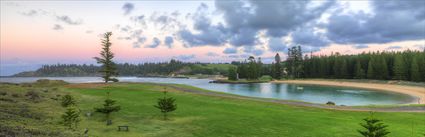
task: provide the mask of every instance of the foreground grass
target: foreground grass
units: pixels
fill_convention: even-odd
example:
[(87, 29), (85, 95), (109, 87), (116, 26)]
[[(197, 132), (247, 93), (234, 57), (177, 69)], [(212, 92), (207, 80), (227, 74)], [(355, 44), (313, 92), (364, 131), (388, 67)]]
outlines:
[[(46, 96), (50, 94), (71, 94), (77, 97), (79, 106), (83, 113), (91, 112), (93, 115), (89, 117), (83, 116), (78, 130), (69, 133), (82, 133), (84, 128), (89, 128), (89, 136), (112, 136), (168, 136), (246, 136), (293, 136), (297, 137), (312, 136), (327, 137), (350, 136), (359, 136), (356, 130), (361, 128), (359, 124), (363, 118), (369, 116), (369, 112), (359, 112), (328, 110), (314, 108), (296, 107), (272, 103), (260, 102), (240, 99), (213, 97), (178, 91), (173, 90), (169, 88), (170, 93), (167, 95), (175, 97), (178, 105), (176, 111), (171, 113), (169, 120), (163, 121), (161, 115), (157, 109), (153, 107), (159, 97), (162, 97), (162, 93), (163, 87), (151, 84), (119, 83), (108, 87), (104, 87), (97, 85), (87, 85), (83, 86), (71, 85), (59, 88), (56, 92), (40, 93)], [(425, 113), (375, 113), (375, 116), (383, 120), (385, 124), (389, 125), (390, 137), (401, 137), (420, 136), (425, 130)], [(36, 124), (21, 125), (29, 128), (44, 129), (48, 130), (53, 129), (62, 131), (67, 131), (62, 129), (59, 122), (60, 114), (65, 110), (59, 106), (59, 102), (46, 99), (37, 103), (29, 103), (26, 105), (35, 106), (38, 108), (35, 112), (45, 114), (51, 120), (41, 128)], [(112, 98), (118, 101), (122, 108), (121, 111), (112, 114), (113, 121), (113, 125), (109, 126), (105, 125), (103, 114), (93, 113), (93, 107), (101, 105), (106, 96), (106, 91), (110, 92)], [(2, 90), (6, 89), (9, 92), (26, 92), (27, 88), (11, 85), (0, 85)], [(131, 128), (129, 132), (117, 132), (117, 125), (127, 125)], [(23, 123), (17, 123), (9, 119), (4, 119), (11, 125), (18, 125)]]

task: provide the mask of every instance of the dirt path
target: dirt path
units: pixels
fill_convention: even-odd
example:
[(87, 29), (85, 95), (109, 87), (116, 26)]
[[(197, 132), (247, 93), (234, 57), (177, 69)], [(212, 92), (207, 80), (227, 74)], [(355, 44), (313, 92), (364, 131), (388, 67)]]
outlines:
[(300, 102), (284, 100), (274, 99), (262, 98), (248, 97), (235, 95), (219, 93), (220, 92), (207, 92), (189, 88), (187, 88), (179, 86), (167, 84), (157, 84), (155, 85), (166, 86), (180, 91), (209, 96), (219, 97), (226, 98), (243, 99), (257, 101), (265, 102), (269, 102), (288, 105), (294, 106), (305, 107), (312, 107), (325, 109), (336, 110), (357, 111), (365, 111), (386, 112), (425, 112), (425, 106), (405, 106), (385, 107), (376, 108), (368, 107), (361, 107), (339, 106), (335, 106), (320, 104), (315, 104), (304, 102)]

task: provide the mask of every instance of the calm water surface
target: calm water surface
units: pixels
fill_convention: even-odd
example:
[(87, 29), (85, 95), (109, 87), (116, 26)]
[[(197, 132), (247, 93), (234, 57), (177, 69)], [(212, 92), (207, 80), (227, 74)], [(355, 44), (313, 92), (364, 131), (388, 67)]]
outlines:
[[(192, 86), (210, 90), (252, 97), (273, 98), (289, 100), (295, 100), (323, 104), (329, 101), (335, 102), (338, 105), (346, 105), (350, 106), (365, 105), (378, 105), (401, 104), (417, 102), (417, 98), (407, 95), (398, 93), (378, 91), (350, 88), (326, 86), (307, 85), (285, 84), (266, 83), (250, 84), (225, 84), (209, 83), (210, 79), (186, 79), (164, 78), (149, 78), (127, 77), (119, 77), (118, 79), (122, 82), (141, 82), (164, 83), (186, 84)], [(100, 82), (103, 80), (99, 77), (10, 77), (12, 78), (0, 77), (0, 82), (22, 83), (33, 82), (39, 79), (48, 79), (63, 80), (72, 83)]]

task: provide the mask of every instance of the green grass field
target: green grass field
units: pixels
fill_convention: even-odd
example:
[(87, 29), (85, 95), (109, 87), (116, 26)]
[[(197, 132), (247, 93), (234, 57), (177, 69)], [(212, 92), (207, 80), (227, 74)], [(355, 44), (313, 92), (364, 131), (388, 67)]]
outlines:
[[(162, 97), (163, 87), (151, 84), (117, 83), (107, 88), (94, 85), (79, 86), (75, 85), (61, 86), (57, 89), (40, 85), (29, 87), (24, 87), (17, 85), (0, 84), (0, 90), (8, 95), (1, 95), (0, 105), (3, 110), (0, 114), (0, 127), (4, 130), (17, 131), (13, 127), (22, 126), (26, 129), (32, 129), (43, 134), (39, 135), (68, 136), (74, 136), (82, 133), (84, 128), (89, 128), (89, 136), (108, 137), (141, 136), (173, 137), (202, 136), (224, 137), (229, 136), (260, 136), (309, 137), (354, 137), (359, 136), (356, 130), (362, 128), (359, 124), (363, 118), (369, 116), (369, 112), (354, 112), (290, 106), (279, 104), (253, 101), (240, 99), (206, 96), (169, 89), (170, 91), (168, 95), (176, 98), (177, 110), (171, 113), (168, 120), (164, 121), (159, 110), (153, 107), (156, 103), (157, 98)], [(382, 119), (385, 124), (389, 125), (390, 137), (414, 137), (421, 136), (425, 131), (425, 113), (388, 113), (376, 112), (375, 117)], [(53, 99), (59, 95), (71, 94), (77, 98), (79, 107), (82, 111), (82, 120), (77, 131), (66, 130), (60, 123), (60, 115), (66, 110), (60, 106), (60, 102)], [(84, 115), (88, 112), (93, 112), (93, 108), (102, 105), (108, 90), (111, 94), (111, 98), (116, 100), (121, 107), (121, 111), (112, 114), (113, 125), (106, 126), (104, 120), (104, 114), (96, 113), (89, 117)], [(41, 115), (39, 120), (29, 117), (22, 116), (12, 111), (21, 111), (17, 106), (27, 106), (29, 114)], [(30, 90), (35, 90), (41, 95), (41, 99), (35, 103), (23, 95)], [(130, 132), (117, 132), (117, 125), (129, 125)], [(20, 94), (20, 97), (12, 97), (12, 94)], [(15, 101), (4, 101), (4, 99), (10, 99)], [(42, 91), (48, 88), (48, 92)]]

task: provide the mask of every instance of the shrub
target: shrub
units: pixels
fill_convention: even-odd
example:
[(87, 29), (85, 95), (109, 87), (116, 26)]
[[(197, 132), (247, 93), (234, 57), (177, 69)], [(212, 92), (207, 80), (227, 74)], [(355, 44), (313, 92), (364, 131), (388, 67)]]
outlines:
[(59, 86), (68, 84), (68, 83), (62, 80), (54, 80), (44, 79), (41, 79), (37, 80), (34, 84), (34, 85), (39, 86)]
[(120, 106), (119, 105), (115, 105), (116, 101), (111, 99), (109, 99), (109, 92), (106, 94), (108, 94), (108, 98), (104, 101), (103, 107), (95, 108), (94, 108), (96, 112), (98, 112), (106, 114), (107, 124), (108, 125), (112, 124), (111, 120), (109, 119), (110, 115), (110, 113), (119, 111), (120, 110)]
[(263, 81), (271, 81), (272, 79), (272, 77), (268, 75), (262, 75), (264, 76), (260, 77), (260, 80)]
[(73, 106), (69, 107), (68, 107), (66, 111), (62, 116), (63, 122), (63, 124), (69, 128), (70, 129), (74, 129), (78, 127), (78, 123), (81, 121), (80, 117), (80, 113), (81, 113), (79, 109)]
[(325, 104), (328, 105), (335, 105), (335, 103), (331, 101), (329, 101)]
[(13, 98), (14, 97), (17, 98), (15, 97), (20, 97), (20, 94), (16, 93), (13, 93), (11, 94)]
[(367, 137), (387, 137), (385, 136), (391, 132), (388, 132), (386, 128), (389, 126), (383, 124), (380, 120), (373, 117), (373, 112), (370, 117), (363, 119), (366, 122), (364, 123), (360, 123), (361, 126), (367, 130), (358, 130), (358, 131), (362, 136)]
[(35, 101), (39, 99), (40, 99), (40, 97), (39, 93), (33, 90), (29, 91), (24, 95), (30, 98), (28, 99)]
[(61, 98), (62, 103), (61, 101), (61, 105), (64, 107), (67, 107), (72, 105), (76, 105), (76, 101), (73, 96), (72, 96), (68, 94), (64, 96)]
[(7, 95), (7, 92), (1, 91), (0, 90), (0, 95), (4, 96)]
[(163, 98), (159, 98), (157, 104), (157, 105), (153, 106), (159, 109), (163, 113), (163, 117), (165, 121), (167, 119), (167, 115), (165, 115), (169, 112), (173, 112), (172, 111), (176, 110), (177, 106), (175, 103), (174, 105), (175, 99), (171, 97), (167, 98), (166, 95), (167, 92), (165, 90), (164, 94), (164, 97)]

